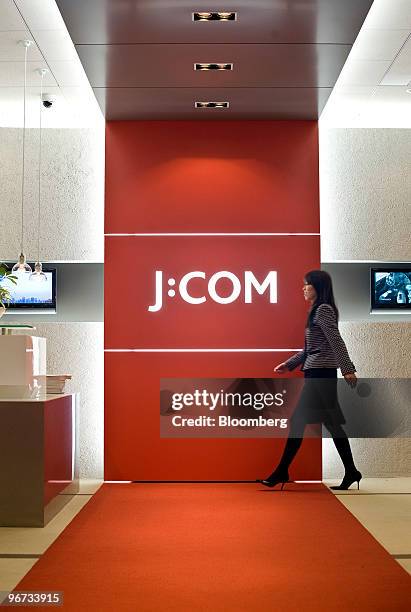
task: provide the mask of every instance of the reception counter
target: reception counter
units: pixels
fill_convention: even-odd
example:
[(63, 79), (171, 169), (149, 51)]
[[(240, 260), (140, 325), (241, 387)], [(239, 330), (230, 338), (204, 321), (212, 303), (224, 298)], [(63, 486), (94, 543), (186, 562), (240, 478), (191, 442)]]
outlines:
[(38, 399), (0, 399), (0, 526), (43, 527), (71, 498), (78, 491), (76, 395), (69, 394), (48, 395)]

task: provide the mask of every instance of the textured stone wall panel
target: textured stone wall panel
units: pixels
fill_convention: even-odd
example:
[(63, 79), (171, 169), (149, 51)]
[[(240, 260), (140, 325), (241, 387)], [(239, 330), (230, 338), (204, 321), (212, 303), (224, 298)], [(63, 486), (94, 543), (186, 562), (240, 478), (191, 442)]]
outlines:
[(411, 130), (403, 129), (329, 129), (320, 127), (320, 185), (321, 261), (348, 260), (411, 261), (411, 174), (410, 170), (411, 148)]
[[(104, 221), (104, 128), (91, 129), (43, 129), (42, 137), (41, 208), (40, 259), (44, 261), (103, 261)], [(0, 260), (15, 260), (20, 250), (21, 219), (22, 133), (22, 129), (0, 128), (0, 135)], [(37, 259), (38, 164), (39, 138), (39, 129), (27, 129), (26, 134), (24, 218), (24, 249), (29, 260)]]
[[(407, 323), (383, 323), (345, 322), (340, 324), (340, 331), (347, 345), (348, 350), (356, 366), (358, 375), (364, 377), (411, 378), (411, 325)], [(384, 477), (407, 476), (411, 473), (411, 447), (409, 438), (389, 438), (385, 439), (355, 439), (351, 441), (354, 457), (358, 467), (364, 476), (375, 477)], [(331, 439), (323, 439), (323, 478), (336, 478), (342, 476), (344, 472), (341, 462)], [(411, 410), (411, 399), (409, 404)]]

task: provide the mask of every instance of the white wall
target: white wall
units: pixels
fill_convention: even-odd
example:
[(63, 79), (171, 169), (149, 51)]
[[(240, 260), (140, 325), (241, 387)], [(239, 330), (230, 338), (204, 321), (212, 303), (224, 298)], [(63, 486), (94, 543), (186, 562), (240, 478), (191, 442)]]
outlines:
[[(88, 129), (42, 129), (42, 167), (41, 180), (42, 192), (41, 205), (40, 256), (43, 261), (103, 261), (104, 244), (104, 127), (103, 122), (100, 128)], [(20, 250), (22, 145), (22, 130), (15, 128), (0, 128), (0, 259), (5, 260), (16, 260)], [(32, 260), (37, 258), (38, 159), (38, 129), (28, 129), (26, 133), (26, 156), (24, 219), (24, 245), (27, 257)]]
[(343, 260), (411, 261), (411, 174), (410, 170), (411, 150), (411, 129), (349, 129), (320, 127), (320, 200), (321, 222), (321, 259), (325, 262)]
[[(58, 261), (102, 262), (104, 237), (104, 121), (101, 120), (99, 127), (75, 129), (43, 129), (42, 214), (40, 258), (43, 262)], [(94, 321), (53, 323), (53, 315), (50, 315), (50, 323), (39, 323), (23, 315), (13, 321), (35, 324), (37, 334), (45, 336), (48, 341), (48, 372), (54, 374), (71, 373), (73, 377), (67, 390), (80, 393), (80, 473), (82, 477), (101, 478), (103, 474), (103, 324)], [(0, 127), (0, 261), (16, 261), (20, 248), (21, 164), (21, 145), (22, 129)], [(26, 130), (25, 251), (30, 262), (37, 258), (38, 152), (38, 129)]]
[(103, 323), (67, 323), (45, 324), (36, 324), (36, 333), (47, 338), (47, 372), (52, 373), (68, 373), (72, 374), (72, 380), (66, 384), (67, 392), (80, 392), (79, 413), (79, 455), (80, 477), (85, 478), (103, 478), (103, 423), (104, 401), (104, 340)]
[[(358, 376), (362, 378), (411, 378), (411, 360), (409, 359), (411, 346), (411, 323), (367, 323), (355, 321), (340, 323), (339, 327), (348, 349), (357, 369)], [(364, 476), (377, 477), (403, 476), (411, 474), (411, 451), (409, 438), (389, 438), (385, 439), (352, 439), (351, 443), (355, 460)], [(335, 478), (343, 473), (342, 465), (331, 439), (323, 439), (323, 474), (325, 478)], [(407, 397), (405, 410), (409, 409), (411, 400)], [(393, 397), (393, 402), (404, 401), (397, 397)]]
[[(411, 261), (411, 174), (410, 170), (411, 148), (411, 129), (353, 129), (320, 127), (320, 201), (321, 223), (321, 262), (340, 261)], [(370, 322), (358, 320), (340, 322), (340, 329), (360, 376), (367, 377), (411, 378), (411, 316), (403, 322)], [(360, 470), (367, 476), (403, 476), (411, 473), (411, 451), (409, 438), (394, 439), (362, 439), (352, 440), (354, 456)], [(343, 469), (332, 441), (326, 438), (323, 442), (323, 474), (327, 479), (342, 476)]]

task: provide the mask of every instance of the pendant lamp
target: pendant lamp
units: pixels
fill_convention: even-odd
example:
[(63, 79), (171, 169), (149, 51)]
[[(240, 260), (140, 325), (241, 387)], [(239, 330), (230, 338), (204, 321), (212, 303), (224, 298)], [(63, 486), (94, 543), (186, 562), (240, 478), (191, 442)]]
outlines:
[(42, 282), (47, 281), (47, 277), (42, 270), (42, 264), (40, 261), (40, 238), (41, 216), (41, 178), (42, 156), (42, 117), (43, 95), (43, 79), (48, 70), (46, 69), (40, 69), (39, 72), (41, 79), (39, 102), (39, 141), (38, 164), (38, 206), (37, 229), (37, 259), (34, 268), (35, 268), (34, 272), (30, 275), (30, 280), (33, 281)]
[(21, 194), (21, 251), (17, 263), (12, 267), (12, 272), (20, 274), (28, 273), (32, 272), (31, 267), (27, 264), (23, 246), (24, 230), (24, 192), (25, 180), (24, 182), (25, 174), (25, 143), (26, 121), (26, 98), (27, 76), (27, 57), (28, 49), (32, 44), (32, 40), (23, 40), (22, 43), (25, 49), (24, 70), (24, 89), (23, 112), (23, 129), (22, 160), (22, 171)]

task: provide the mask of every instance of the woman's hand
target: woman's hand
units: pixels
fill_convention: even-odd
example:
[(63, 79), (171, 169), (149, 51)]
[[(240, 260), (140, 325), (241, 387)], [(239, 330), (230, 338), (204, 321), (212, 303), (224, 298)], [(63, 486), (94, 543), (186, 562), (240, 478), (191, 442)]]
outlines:
[(357, 383), (357, 377), (355, 373), (348, 373), (344, 375), (344, 377), (346, 381), (349, 385), (350, 387), (355, 388), (355, 387)]
[(274, 372), (277, 373), (284, 373), (288, 371), (288, 369), (287, 365), (283, 362), (284, 363), (281, 363), (274, 368)]

